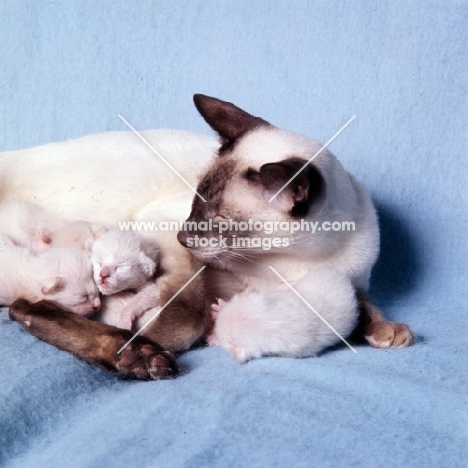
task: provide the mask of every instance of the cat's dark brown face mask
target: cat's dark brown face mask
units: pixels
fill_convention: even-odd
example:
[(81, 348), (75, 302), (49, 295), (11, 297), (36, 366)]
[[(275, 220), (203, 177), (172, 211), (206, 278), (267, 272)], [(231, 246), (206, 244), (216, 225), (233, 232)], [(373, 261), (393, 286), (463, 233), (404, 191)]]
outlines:
[[(215, 256), (227, 251), (236, 250), (236, 237), (256, 238), (260, 235), (258, 230), (253, 229), (253, 222), (286, 221), (300, 218), (307, 215), (313, 204), (314, 208), (323, 197), (325, 188), (323, 178), (316, 167), (307, 163), (307, 159), (293, 154), (280, 161), (263, 164), (255, 168), (254, 157), (251, 166), (244, 161), (240, 162), (237, 154), (243, 141), (256, 131), (275, 130), (268, 122), (249, 114), (230, 103), (202, 95), (195, 95), (194, 99), (197, 109), (212, 128), (219, 134), (221, 141), (219, 156), (202, 178), (197, 188), (198, 195), (194, 197), (191, 213), (186, 222), (186, 227), (178, 233), (178, 241), (186, 247), (192, 248), (195, 254), (205, 258)], [(250, 222), (248, 228), (239, 233), (238, 223)], [(223, 226), (228, 221), (232, 221), (220, 233), (219, 224)], [(272, 196), (276, 196), (274, 202), (270, 204)], [(274, 195), (283, 188), (279, 196)], [(202, 238), (206, 240), (193, 242)], [(285, 233), (277, 233), (281, 237)]]

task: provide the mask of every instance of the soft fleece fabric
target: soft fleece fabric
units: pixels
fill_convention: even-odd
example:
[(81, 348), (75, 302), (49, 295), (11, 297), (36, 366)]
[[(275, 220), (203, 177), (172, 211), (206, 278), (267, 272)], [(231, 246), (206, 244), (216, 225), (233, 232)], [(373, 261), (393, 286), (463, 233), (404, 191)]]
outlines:
[(300, 360), (269, 358), (238, 365), (221, 349), (198, 348), (180, 358), (183, 374), (175, 380), (159, 382), (123, 381), (36, 340), (0, 312), (0, 463), (10, 467), (121, 467), (136, 466), (181, 467), (215, 466), (244, 467), (291, 466), (347, 467), (351, 466), (460, 467), (468, 466), (467, 349), (467, 227), (468, 6), (466, 1), (427, 0), (382, 2), (352, 1), (129, 1), (2, 1), (0, 5), (0, 150), (11, 150), (107, 130), (126, 129), (116, 114), (120, 113), (138, 129), (165, 127), (210, 132), (190, 101), (193, 93), (199, 92), (229, 100), (279, 126), (326, 141), (355, 113), (358, 117), (329, 147), (350, 170), (366, 183), (379, 209), (382, 233), (382, 253), (372, 280), (372, 294), (390, 319), (408, 322), (419, 337), (416, 346), (401, 350), (375, 350), (362, 344), (355, 355), (343, 345), (314, 358)]

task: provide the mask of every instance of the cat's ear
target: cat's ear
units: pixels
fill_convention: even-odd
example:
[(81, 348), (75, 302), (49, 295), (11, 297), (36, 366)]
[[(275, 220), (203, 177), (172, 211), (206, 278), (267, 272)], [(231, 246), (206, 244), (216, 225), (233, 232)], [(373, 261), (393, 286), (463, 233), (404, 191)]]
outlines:
[(61, 279), (58, 277), (54, 278), (50, 278), (46, 280), (45, 280), (44, 284), (41, 289), (42, 294), (46, 295), (51, 294), (56, 292), (60, 289), (61, 285)]
[(284, 208), (292, 210), (292, 215), (301, 215), (306, 214), (311, 203), (315, 202), (323, 194), (324, 188), (324, 180), (317, 168), (311, 164), (306, 165), (307, 161), (297, 158), (292, 158), (281, 162), (263, 164), (258, 172), (249, 168), (246, 174), (246, 179), (253, 183), (261, 184), (263, 188), (265, 197), (272, 201), (283, 206)]
[(246, 112), (229, 102), (222, 101), (218, 99), (200, 94), (194, 94), (194, 102), (197, 109), (206, 122), (220, 135), (224, 144), (232, 142), (247, 132), (261, 126), (269, 126), (270, 124), (264, 120), (254, 116)]
[(143, 271), (145, 275), (148, 279), (154, 275), (156, 270), (156, 262), (150, 258), (142, 251), (140, 251), (139, 254), (139, 263), (141, 264)]

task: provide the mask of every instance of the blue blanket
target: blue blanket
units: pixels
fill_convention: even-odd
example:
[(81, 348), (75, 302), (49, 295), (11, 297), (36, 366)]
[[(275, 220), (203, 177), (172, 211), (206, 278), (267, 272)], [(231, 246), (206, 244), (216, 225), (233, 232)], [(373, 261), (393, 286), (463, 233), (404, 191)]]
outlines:
[(197, 348), (181, 356), (182, 375), (176, 379), (158, 382), (125, 381), (90, 366), (34, 338), (0, 311), (0, 463), (10, 467), (227, 466), (231, 467), (304, 466), (336, 467), (347, 466), (464, 467), (468, 465), (467, 348), (467, 217), (468, 7), (466, 1), (426, 0), (383, 2), (245, 1), (70, 1), (64, 2), (7, 0), (0, 3), (0, 150), (16, 149), (107, 130), (126, 129), (117, 116), (119, 112), (138, 129), (165, 127), (210, 132), (190, 101), (195, 91), (228, 100), (278, 125), (326, 142), (354, 113), (358, 117), (329, 147), (341, 161), (367, 185), (379, 209), (383, 249), (373, 276), (371, 293), (390, 319), (407, 322), (419, 336), (415, 346), (399, 350), (376, 350), (359, 344), (355, 355), (343, 344), (315, 358), (301, 359), (267, 358), (238, 365), (220, 348)]

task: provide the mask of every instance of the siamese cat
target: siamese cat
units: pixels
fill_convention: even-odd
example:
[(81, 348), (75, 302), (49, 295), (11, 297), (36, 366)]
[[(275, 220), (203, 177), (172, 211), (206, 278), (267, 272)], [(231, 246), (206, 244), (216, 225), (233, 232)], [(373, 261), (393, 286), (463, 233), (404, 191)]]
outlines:
[[(199, 224), (211, 219), (225, 228), (221, 239), (219, 229), (195, 233), (207, 240), (193, 245), (194, 232), (180, 231), (177, 238), (198, 258), (209, 264), (214, 274), (211, 283), (220, 301), (211, 307), (216, 322), (208, 342), (220, 344), (237, 360), (242, 361), (266, 355), (305, 357), (315, 354), (340, 340), (335, 331), (346, 339), (357, 325), (358, 315), (356, 291), (365, 292), (368, 287), (371, 270), (379, 252), (379, 232), (376, 212), (363, 185), (344, 169), (335, 156), (317, 142), (303, 136), (279, 129), (229, 103), (197, 94), (195, 101), (196, 106), (209, 125), (220, 135), (221, 143), (217, 159), (201, 179), (197, 189), (201, 197), (195, 197), (187, 224)], [(378, 343), (382, 347), (407, 345), (413, 339), (409, 330), (405, 337)], [(224, 284), (231, 284), (238, 280), (240, 292), (231, 297), (224, 291)], [(330, 226), (352, 226), (353, 230), (326, 230)], [(268, 235), (252, 225), (270, 225)], [(315, 308), (334, 329), (328, 326), (310, 308)], [(286, 287), (279, 275), (295, 288), (295, 293)], [(286, 232), (279, 227), (284, 224), (297, 228)], [(227, 273), (232, 277), (227, 281), (219, 272)], [(308, 228), (313, 224), (317, 228), (314, 233)], [(231, 226), (245, 226), (233, 231)]]
[[(211, 343), (218, 343), (240, 361), (269, 354), (301, 356), (315, 354), (339, 339), (314, 316), (310, 315), (293, 292), (287, 291), (283, 279), (324, 317), (346, 338), (360, 316), (361, 332), (374, 347), (397, 347), (409, 345), (414, 337), (406, 325), (387, 322), (366, 294), (370, 272), (379, 248), (378, 226), (375, 212), (365, 188), (349, 174), (329, 151), (324, 150), (307, 165), (321, 147), (319, 143), (303, 136), (281, 130), (227, 102), (196, 94), (195, 103), (200, 113), (219, 135), (220, 143), (208, 137), (178, 132), (143, 132), (143, 136), (191, 185), (198, 178), (197, 191), (206, 201), (194, 196), (189, 222), (212, 221), (216, 225), (228, 223), (222, 242), (216, 243), (218, 233), (201, 229), (197, 233), (183, 228), (177, 237), (166, 232), (161, 247), (161, 276), (157, 279), (163, 305), (191, 278), (201, 264), (208, 267), (145, 329), (144, 334), (172, 352), (185, 350), (205, 333), (209, 334)], [(148, 214), (158, 213), (160, 197), (177, 194), (185, 186), (137, 137), (128, 132), (114, 132), (46, 146), (0, 156), (0, 175), (8, 174), (8, 183), (2, 186), (3, 195), (39, 202), (51, 210), (73, 219), (99, 220), (106, 223), (127, 220), (148, 220)], [(67, 315), (67, 319), (49, 324), (47, 330), (29, 325), (30, 331), (43, 339), (75, 353), (91, 362), (117, 371), (119, 359), (111, 354), (115, 347), (108, 340), (116, 331), (110, 327), (97, 329), (90, 321), (84, 330), (81, 318)], [(317, 223), (354, 223), (355, 231), (295, 231), (287, 234), (279, 227), (282, 222), (295, 222), (300, 220)], [(92, 345), (78, 350), (55, 339), (60, 330), (85, 342), (86, 332), (101, 337), (109, 352)], [(250, 227), (241, 233), (230, 227), (229, 220), (247, 223), (251, 220), (278, 223), (272, 240)], [(40, 306), (29, 307), (23, 303), (10, 309), (11, 317), (22, 322), (40, 323)], [(290, 346), (299, 327), (281, 331), (287, 315), (306, 331), (303, 344), (295, 348)], [(280, 336), (284, 343), (269, 344), (269, 328), (274, 323), (272, 337)], [(59, 169), (73, 163), (73, 180)], [(246, 248), (235, 241), (241, 235), (252, 243)], [(39, 174), (50, 180), (50, 186), (42, 181), (30, 187)], [(251, 333), (252, 340), (240, 340), (247, 333)], [(213, 328), (210, 305), (216, 320)], [(273, 317), (278, 317), (283, 321), (275, 325)], [(160, 233), (153, 232), (148, 234), (159, 239)], [(271, 249), (263, 249), (271, 240)], [(193, 243), (197, 235), (200, 243)]]

